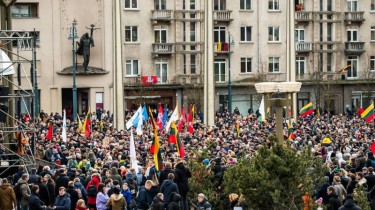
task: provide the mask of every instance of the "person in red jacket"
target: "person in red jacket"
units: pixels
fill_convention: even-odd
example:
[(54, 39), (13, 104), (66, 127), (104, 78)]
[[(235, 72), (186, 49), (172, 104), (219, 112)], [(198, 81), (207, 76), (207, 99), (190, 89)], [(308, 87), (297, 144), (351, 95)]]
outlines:
[(87, 192), (88, 196), (88, 206), (90, 210), (96, 210), (96, 198), (98, 191), (98, 186), (99, 186), (101, 182), (100, 181), (100, 175), (99, 173), (95, 173), (91, 175), (91, 180), (86, 187)]
[(79, 199), (76, 204), (75, 210), (87, 210), (85, 203), (86, 202), (82, 199)]

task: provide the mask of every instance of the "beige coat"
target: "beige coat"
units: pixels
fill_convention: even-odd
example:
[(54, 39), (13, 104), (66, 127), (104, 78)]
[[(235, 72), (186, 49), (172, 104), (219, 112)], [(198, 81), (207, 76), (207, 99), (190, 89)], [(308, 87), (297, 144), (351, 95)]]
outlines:
[(112, 210), (121, 210), (126, 209), (126, 203), (125, 199), (121, 193), (117, 195), (116, 194), (112, 194), (109, 200), (108, 200), (106, 205), (107, 207), (112, 206)]
[(13, 189), (10, 185), (9, 183), (4, 183), (0, 188), (0, 210), (9, 210), (14, 208), (12, 207), (16, 207), (16, 198), (15, 193)]

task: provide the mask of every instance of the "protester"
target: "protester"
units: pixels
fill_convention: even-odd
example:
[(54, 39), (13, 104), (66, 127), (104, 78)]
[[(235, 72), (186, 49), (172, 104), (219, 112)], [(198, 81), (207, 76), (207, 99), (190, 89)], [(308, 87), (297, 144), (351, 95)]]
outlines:
[(151, 207), (152, 210), (162, 210), (166, 209), (164, 207), (163, 201), (164, 199), (164, 195), (162, 193), (158, 193), (154, 199), (153, 200)]
[(211, 210), (211, 205), (208, 201), (203, 193), (199, 193), (201, 194), (198, 194), (198, 198), (197, 209), (200, 210)]
[(30, 210), (45, 210), (46, 208), (47, 207), (42, 205), (43, 203), (39, 198), (38, 193), (39, 195), (39, 187), (36, 185), (32, 185), (31, 190), (31, 194), (28, 201), (29, 209)]
[(13, 189), (6, 178), (3, 178), (2, 181), (0, 188), (0, 210), (12, 209), (16, 207), (17, 206), (17, 202), (15, 194)]
[(107, 210), (106, 204), (109, 199), (109, 198), (105, 191), (105, 185), (103, 184), (99, 184), (98, 188), (98, 192), (96, 200), (96, 206), (97, 210)]
[(114, 187), (114, 192), (109, 199), (106, 204), (107, 207), (111, 207), (112, 210), (122, 210), (126, 207), (126, 203), (125, 199), (121, 193), (120, 194), (120, 189), (116, 187), (115, 189)]
[(60, 187), (59, 189), (59, 193), (55, 201), (53, 209), (64, 210), (70, 210), (71, 208), (71, 202), (70, 197), (68, 193), (66, 193), (66, 191), (65, 187)]

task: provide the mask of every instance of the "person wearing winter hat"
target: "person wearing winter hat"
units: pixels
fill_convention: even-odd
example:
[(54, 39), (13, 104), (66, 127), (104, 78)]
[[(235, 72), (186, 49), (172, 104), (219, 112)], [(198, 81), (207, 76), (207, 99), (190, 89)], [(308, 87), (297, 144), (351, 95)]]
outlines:
[(360, 210), (362, 209), (358, 206), (356, 204), (354, 200), (352, 195), (350, 194), (348, 195), (347, 195), (343, 206), (338, 209), (341, 210)]
[(198, 196), (198, 198), (197, 209), (202, 210), (211, 210), (211, 205), (208, 201), (203, 193), (199, 193)]

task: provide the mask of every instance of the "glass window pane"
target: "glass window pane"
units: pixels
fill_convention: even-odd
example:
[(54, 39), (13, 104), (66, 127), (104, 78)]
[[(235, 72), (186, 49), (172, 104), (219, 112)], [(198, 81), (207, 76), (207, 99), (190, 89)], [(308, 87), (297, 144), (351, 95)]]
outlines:
[(240, 0), (240, 9), (243, 9), (241, 10), (245, 9), (245, 0)]
[(279, 41), (279, 27), (275, 27), (275, 40), (273, 41)]
[(132, 0), (132, 8), (137, 8), (137, 0)]
[(133, 63), (133, 73), (134, 75), (138, 75), (138, 60), (134, 60)]
[(246, 59), (245, 58), (241, 58), (241, 73), (245, 73), (246, 71)]
[(241, 41), (245, 41), (245, 27), (241, 27)]
[(246, 0), (246, 8), (247, 10), (251, 10), (251, 0)]
[(248, 58), (247, 61), (247, 66), (246, 64), (247, 68), (247, 72), (251, 72), (251, 58)]
[(138, 31), (136, 26), (133, 26), (132, 31), (132, 41), (134, 42), (138, 41), (138, 36), (137, 31)]
[(127, 75), (131, 75), (131, 65), (129, 61), (127, 59), (126, 64), (126, 73)]
[(247, 28), (247, 34), (246, 41), (251, 41), (251, 27), (247, 27), (246, 30)]
[(268, 41), (273, 41), (274, 40), (273, 35), (273, 27), (269, 27), (268, 30), (268, 38), (269, 36)]
[(132, 0), (125, 0), (125, 8), (130, 8), (130, 1)]

